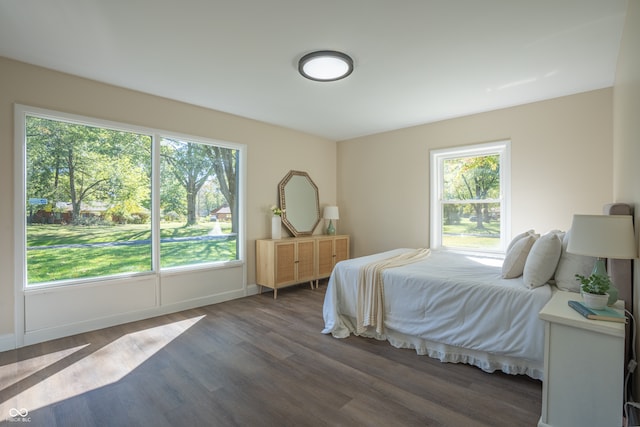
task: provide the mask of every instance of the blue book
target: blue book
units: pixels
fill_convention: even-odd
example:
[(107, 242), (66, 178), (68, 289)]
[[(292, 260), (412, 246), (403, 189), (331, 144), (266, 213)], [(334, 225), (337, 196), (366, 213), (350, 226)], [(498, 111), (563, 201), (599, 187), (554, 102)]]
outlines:
[(624, 315), (617, 311), (611, 308), (607, 307), (602, 310), (597, 310), (586, 307), (582, 302), (570, 300), (567, 304), (586, 318), (593, 320), (597, 320), (610, 321), (622, 323), (627, 323), (627, 319)]

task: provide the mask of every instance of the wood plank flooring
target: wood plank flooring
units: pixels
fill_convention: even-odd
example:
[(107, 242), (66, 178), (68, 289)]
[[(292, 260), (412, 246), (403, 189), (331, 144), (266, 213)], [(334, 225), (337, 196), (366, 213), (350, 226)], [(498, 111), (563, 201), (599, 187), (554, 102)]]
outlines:
[[(322, 334), (322, 305), (327, 282), (322, 283), (319, 289), (311, 290), (305, 285), (281, 289), (275, 301), (270, 292), (245, 298), (110, 328), (0, 353), (0, 424), (13, 426), (28, 420), (30, 426), (429, 426), (536, 426), (541, 412), (541, 383), (527, 377), (485, 373), (471, 366), (441, 363), (410, 350), (396, 349), (386, 342), (356, 337), (337, 339)], [(9, 415), (12, 408), (29, 411), (24, 420)]]

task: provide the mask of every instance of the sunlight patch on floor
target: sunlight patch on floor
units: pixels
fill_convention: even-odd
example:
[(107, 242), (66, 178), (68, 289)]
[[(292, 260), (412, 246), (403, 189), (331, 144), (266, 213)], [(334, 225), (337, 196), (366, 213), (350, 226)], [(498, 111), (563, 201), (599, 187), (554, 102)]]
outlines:
[[(131, 372), (203, 318), (204, 315), (139, 331), (122, 336), (89, 354), (85, 357), (53, 374), (37, 380), (36, 384), (18, 393), (4, 402), (0, 402), (0, 422), (8, 417), (12, 408), (32, 411), (118, 381)], [(62, 364), (65, 358), (86, 347), (90, 351), (92, 343), (39, 357), (40, 364), (33, 360), (24, 361), (0, 367), (0, 382), (3, 390), (22, 381), (31, 383), (43, 369), (57, 362)]]
[(50, 366), (76, 352), (88, 346), (90, 344), (85, 344), (74, 347), (27, 359), (16, 363), (12, 363), (0, 366), (0, 383), (1, 389), (9, 387), (26, 378), (34, 373), (42, 370)]

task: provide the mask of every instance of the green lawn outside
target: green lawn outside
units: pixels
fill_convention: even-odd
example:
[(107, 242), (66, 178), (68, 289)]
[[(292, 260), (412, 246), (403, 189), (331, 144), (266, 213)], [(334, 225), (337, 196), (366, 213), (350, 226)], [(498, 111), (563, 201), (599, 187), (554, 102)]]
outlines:
[(170, 267), (189, 264), (195, 264), (214, 261), (227, 261), (236, 259), (236, 236), (232, 236), (224, 239), (218, 240), (199, 242), (173, 242), (161, 243), (161, 267)]
[(457, 248), (480, 249), (496, 249), (499, 247), (500, 239), (495, 237), (478, 237), (470, 236), (448, 235), (443, 235), (442, 240), (442, 244), (446, 247)]
[[(97, 243), (130, 241), (150, 239), (151, 233), (150, 224), (128, 224), (124, 225), (102, 226), (43, 225), (27, 225), (27, 247), (87, 243)], [(203, 222), (187, 228), (182, 222), (163, 223), (161, 225), (161, 238), (198, 236), (207, 234), (215, 227), (215, 222)], [(219, 222), (222, 233), (230, 233), (232, 224), (225, 222)]]
[(151, 245), (137, 245), (135, 246), (101, 247), (93, 248), (57, 248), (27, 251), (27, 274), (28, 284), (32, 284), (60, 280), (96, 277), (129, 272), (143, 272), (151, 270)]
[(443, 225), (442, 245), (448, 247), (457, 247), (475, 249), (485, 249), (498, 248), (500, 241), (500, 225), (499, 221), (492, 221), (484, 224), (484, 229), (478, 229), (476, 222), (472, 222), (467, 218), (463, 218), (459, 224)]
[[(151, 271), (151, 244), (147, 242), (141, 244), (117, 246), (59, 247), (27, 250), (27, 276), (29, 284), (41, 283), (50, 281), (104, 276), (123, 273)], [(32, 225), (27, 227), (27, 247), (32, 248), (44, 246), (142, 241), (150, 239), (150, 226), (139, 225), (90, 226)], [(161, 242), (161, 267), (167, 267), (236, 259), (236, 235), (211, 240), (191, 241)], [(185, 228), (183, 223), (163, 223), (161, 233), (162, 239), (207, 236), (216, 224), (207, 222)], [(231, 227), (228, 223), (220, 222), (222, 233), (229, 233)]]

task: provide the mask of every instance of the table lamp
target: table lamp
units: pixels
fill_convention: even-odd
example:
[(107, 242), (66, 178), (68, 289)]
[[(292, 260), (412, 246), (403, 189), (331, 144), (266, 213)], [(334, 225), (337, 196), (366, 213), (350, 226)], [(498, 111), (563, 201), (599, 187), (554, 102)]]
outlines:
[[(597, 258), (591, 274), (596, 275), (608, 276), (604, 262), (605, 258), (620, 259), (633, 259), (637, 257), (637, 252), (631, 215), (574, 215), (569, 240), (567, 247), (567, 252), (579, 255), (589, 256)], [(618, 289), (612, 284), (609, 290), (608, 306), (614, 304), (618, 298)]]
[(332, 220), (339, 220), (339, 211), (337, 206), (325, 206), (323, 213), (323, 218), (329, 220), (328, 226), (326, 230), (327, 235), (335, 235), (336, 232)]

